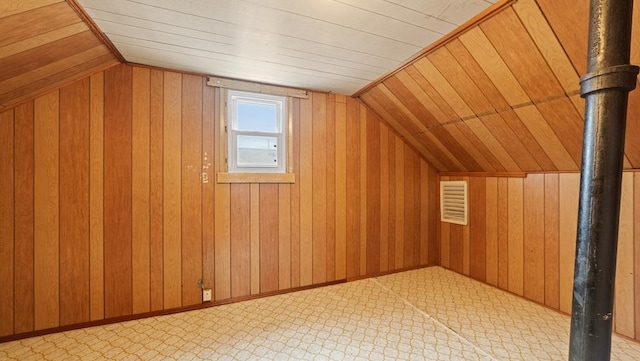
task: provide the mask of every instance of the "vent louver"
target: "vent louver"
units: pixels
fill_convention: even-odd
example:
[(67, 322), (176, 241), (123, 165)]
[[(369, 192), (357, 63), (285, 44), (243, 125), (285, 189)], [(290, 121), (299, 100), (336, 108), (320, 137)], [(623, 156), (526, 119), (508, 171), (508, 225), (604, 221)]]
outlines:
[(467, 225), (467, 181), (440, 181), (440, 201), (441, 221), (446, 222), (464, 225)]

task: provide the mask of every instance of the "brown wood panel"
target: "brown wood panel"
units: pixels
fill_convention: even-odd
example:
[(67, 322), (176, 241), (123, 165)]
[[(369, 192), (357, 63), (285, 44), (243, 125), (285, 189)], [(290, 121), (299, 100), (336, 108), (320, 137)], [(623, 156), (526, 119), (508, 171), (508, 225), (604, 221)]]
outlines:
[[(13, 299), (14, 311), (14, 326), (12, 332), (17, 333), (22, 333), (34, 330), (34, 214), (34, 105), (32, 101), (15, 108), (15, 115), (14, 130), (15, 134), (14, 153), (14, 193), (15, 200), (14, 237), (15, 266)], [(7, 111), (5, 115), (0, 115), (0, 118), (8, 117), (11, 112)], [(0, 119), (0, 122), (7, 123), (6, 127), (10, 121)], [(11, 219), (7, 216), (2, 216), (2, 219)], [(6, 155), (11, 152), (1, 152)], [(7, 141), (1, 143), (6, 146)]]
[(508, 260), (509, 264), (508, 269), (508, 290), (519, 295), (523, 295), (524, 271), (524, 265), (523, 220), (524, 216), (523, 197), (523, 179), (519, 178), (508, 178)]
[(507, 151), (491, 132), (484, 124), (483, 120), (475, 117), (464, 122), (478, 138), (482, 140), (491, 153), (497, 158), (503, 167), (508, 171), (516, 172), (522, 170)]
[(487, 200), (487, 183), (486, 178), (478, 177), (471, 177), (469, 181), (469, 230), (471, 237), (469, 246), (470, 262), (469, 275), (473, 278), (484, 282), (486, 279), (487, 241), (486, 237), (487, 233), (487, 214), (486, 210)]
[(429, 265), (437, 265), (440, 255), (440, 242), (437, 241), (439, 238), (438, 216), (439, 212), (439, 196), (438, 177), (437, 170), (433, 166), (429, 166), (428, 190), (429, 214), (429, 250), (428, 254), (429, 260)]
[(366, 274), (372, 274), (380, 272), (381, 260), (380, 246), (381, 240), (381, 185), (380, 180), (381, 168), (380, 159), (381, 161), (380, 136), (381, 130), (380, 121), (369, 112), (365, 135), (367, 143), (366, 161), (367, 165), (366, 169), (367, 185), (366, 192), (367, 201), (366, 205), (367, 225), (366, 251), (367, 259)]
[(390, 131), (388, 140), (389, 144), (388, 150), (389, 156), (389, 176), (388, 180), (389, 186), (389, 232), (388, 255), (389, 270), (395, 269), (395, 253), (396, 231), (397, 226), (396, 223), (396, 188), (397, 190), (396, 182), (396, 165), (395, 144), (397, 137)]
[(330, 282), (335, 280), (336, 266), (336, 237), (335, 233), (336, 229), (336, 211), (335, 207), (336, 199), (336, 157), (335, 153), (336, 149), (336, 125), (335, 120), (336, 116), (335, 111), (335, 95), (329, 93), (327, 107), (326, 149), (327, 147), (326, 162), (326, 219), (327, 223), (326, 236), (326, 281)]
[(455, 224), (450, 224), (450, 268), (454, 271), (459, 273), (463, 273), (463, 226)]
[[(384, 84), (404, 105), (423, 126), (427, 128), (440, 124), (428, 108), (426, 104), (434, 104), (431, 100), (427, 98), (426, 94), (421, 90), (417, 83), (403, 72), (404, 77), (401, 79), (398, 74), (385, 80)], [(417, 97), (422, 95), (422, 100)], [(437, 110), (441, 112), (437, 107)]]
[(182, 196), (181, 189), (181, 169), (182, 131), (181, 120), (182, 112), (181, 108), (182, 102), (182, 78), (181, 74), (170, 72), (164, 72), (163, 111), (163, 217), (164, 221), (163, 232), (163, 273), (164, 309), (179, 307), (182, 305), (181, 274), (181, 227), (182, 223), (181, 200)]
[(468, 153), (466, 149), (458, 140), (459, 139), (455, 137), (447, 130), (451, 127), (435, 127), (431, 129), (432, 134), (442, 143), (445, 148), (451, 151), (452, 156), (460, 162), (465, 170), (470, 171), (482, 171), (483, 169), (481, 165), (477, 162), (473, 156)]
[(15, 246), (14, 241), (14, 191), (14, 111), (10, 110), (0, 113), (0, 166), (3, 170), (0, 174), (0, 262), (3, 266), (0, 270), (0, 282), (4, 287), (0, 293), (0, 336), (7, 336), (14, 333), (14, 272), (15, 268), (14, 259)]
[(336, 257), (335, 261), (336, 265), (336, 279), (342, 279), (346, 278), (347, 248), (347, 117), (346, 98), (344, 102), (336, 102), (335, 108), (336, 114), (336, 140), (335, 161), (336, 177), (335, 182), (336, 198), (335, 203), (336, 211), (335, 215), (336, 219)]
[(524, 224), (524, 296), (541, 304), (545, 303), (545, 235), (545, 197), (544, 174), (528, 174), (524, 181)]
[(182, 230), (181, 234), (182, 294), (182, 306), (202, 303), (202, 292), (197, 282), (203, 277), (202, 267), (203, 263), (202, 232), (202, 185), (200, 179), (200, 173), (202, 172), (203, 136), (203, 77), (191, 75), (183, 75), (182, 80), (182, 139), (181, 196)]
[(560, 261), (559, 266), (559, 308), (561, 312), (570, 313), (571, 309), (575, 255), (575, 249), (577, 221), (579, 179), (579, 174), (559, 174), (559, 220), (559, 257)]
[(509, 230), (508, 213), (509, 215), (508, 178), (498, 178), (498, 213), (497, 211), (498, 219), (498, 287), (507, 290), (509, 285), (509, 239), (508, 234)]
[(558, 170), (557, 168), (549, 156), (544, 150), (516, 113), (512, 110), (507, 110), (500, 113), (500, 115), (511, 130), (520, 141), (526, 150), (530, 153), (541, 170), (550, 171)]
[(347, 117), (346, 122), (346, 194), (347, 201), (346, 204), (346, 266), (346, 274), (347, 278), (360, 276), (360, 247), (359, 243), (360, 237), (360, 168), (360, 130), (359, 117), (360, 108), (357, 101), (349, 98), (346, 104)]
[[(300, 182), (299, 177), (296, 182), (291, 185), (291, 287), (298, 287), (300, 284)], [(295, 98), (291, 107), (293, 123), (292, 126), (293, 142), (294, 171), (296, 175), (300, 175), (300, 121), (300, 100)]]
[(0, 23), (0, 46), (8, 44), (28, 38), (35, 34), (39, 34), (66, 26), (75, 23), (82, 21), (69, 5), (64, 2), (41, 7), (34, 9), (17, 13), (11, 16), (4, 17)]
[(260, 208), (260, 292), (270, 292), (278, 290), (279, 278), (279, 246), (278, 242), (279, 222), (279, 208), (278, 204), (279, 194), (278, 184), (260, 184)]
[(414, 226), (413, 249), (413, 265), (417, 266), (420, 265), (421, 245), (421, 201), (422, 197), (421, 190), (421, 180), (420, 176), (421, 172), (420, 165), (420, 159), (417, 153), (411, 150), (414, 173), (410, 176), (413, 178), (413, 191), (414, 197), (413, 204), (413, 208), (411, 216), (413, 219)]
[[(215, 300), (227, 299), (231, 297), (231, 223), (231, 214), (230, 184), (217, 184), (215, 187), (215, 281)], [(220, 135), (216, 133), (217, 138)]]
[(404, 225), (403, 258), (403, 267), (409, 267), (414, 266), (415, 240), (417, 236), (416, 231), (419, 231), (419, 223), (416, 223), (416, 220), (414, 216), (414, 203), (419, 196), (416, 197), (414, 184), (415, 180), (413, 176), (416, 171), (416, 164), (413, 153), (408, 147), (404, 147), (404, 207), (403, 211)]
[(380, 124), (379, 150), (380, 154), (379, 169), (379, 178), (378, 182), (380, 186), (379, 210), (380, 220), (379, 226), (380, 228), (380, 246), (379, 250), (380, 260), (380, 271), (383, 272), (389, 270), (389, 195), (390, 191), (389, 180), (389, 129), (385, 124)]
[[(217, 125), (215, 116), (217, 108), (216, 105), (216, 92), (215, 88), (203, 85), (202, 136), (202, 172), (208, 175), (209, 182), (202, 184), (202, 275), (203, 283), (206, 288), (213, 289), (215, 279), (215, 182), (211, 181), (215, 178), (215, 168), (213, 164), (216, 150), (215, 145), (215, 130)], [(202, 84), (207, 80), (201, 79)]]
[(151, 295), (150, 290), (150, 213), (149, 202), (150, 193), (149, 189), (150, 181), (150, 132), (151, 82), (149, 69), (133, 67), (132, 102), (132, 237), (132, 263), (133, 313), (150, 312), (150, 301)]
[(544, 185), (545, 185), (544, 196), (544, 246), (545, 254), (544, 258), (545, 266), (545, 304), (558, 310), (559, 306), (559, 225), (560, 221), (559, 214), (559, 174), (545, 174)]
[(451, 235), (450, 229), (451, 227), (451, 223), (443, 222), (440, 227), (441, 231), (441, 248), (440, 265), (446, 268), (451, 269), (451, 239), (450, 241)]
[(32, 0), (28, 1), (24, 1), (20, 2), (12, 1), (7, 1), (0, 5), (0, 18), (1, 18), (28, 11), (63, 1), (61, 0)]
[(505, 171), (506, 169), (502, 164), (493, 154), (485, 144), (472, 130), (468, 125), (463, 122), (459, 122), (453, 124), (466, 138), (487, 160), (495, 171)]
[(261, 248), (260, 235), (260, 184), (252, 183), (250, 186), (250, 284), (251, 294), (260, 294), (260, 289), (261, 270), (260, 259)]
[(429, 209), (429, 177), (433, 176), (429, 171), (429, 165), (423, 159), (419, 159), (420, 169), (420, 175), (419, 180), (416, 184), (420, 189), (420, 202), (418, 212), (420, 220), (420, 240), (419, 265), (425, 265), (429, 264), (429, 248), (430, 238), (429, 229), (430, 225), (429, 218), (430, 214)]
[(496, 171), (495, 167), (487, 160), (482, 152), (477, 149), (474, 145), (460, 130), (457, 125), (461, 123), (453, 123), (451, 124), (444, 125), (444, 129), (448, 132), (465, 151), (468, 152), (472, 159), (479, 165), (479, 169), (486, 171)]
[(164, 137), (164, 72), (160, 70), (151, 70), (150, 77), (150, 111), (149, 140), (149, 177), (150, 240), (149, 245), (150, 307), (151, 311), (156, 311), (164, 308), (164, 263), (163, 248), (164, 226), (163, 217), (164, 213), (163, 204), (164, 185), (163, 183), (164, 149), (163, 145)]
[(99, 320), (104, 318), (104, 200), (103, 196), (104, 184), (104, 73), (100, 72), (90, 77), (90, 123), (89, 146), (89, 183), (90, 187), (89, 204), (89, 217), (90, 223), (89, 227), (90, 275), (90, 320)]
[(503, 117), (499, 114), (496, 113), (481, 117), (481, 119), (487, 128), (496, 138), (512, 158), (520, 169), (526, 171), (538, 171), (542, 170), (540, 166), (529, 151), (523, 144), (506, 123)]
[(89, 298), (89, 136), (90, 113), (89, 104), (90, 96), (89, 91), (90, 79), (86, 78), (68, 85), (60, 90), (60, 189), (60, 325), (67, 325), (90, 321)]
[(634, 263), (634, 173), (626, 172), (623, 174), (620, 205), (620, 213), (617, 252), (614, 305), (615, 311), (614, 324), (615, 332), (633, 339), (635, 336), (635, 312)]
[(405, 231), (404, 207), (405, 199), (405, 175), (404, 171), (405, 165), (405, 160), (404, 153), (405, 149), (404, 144), (398, 137), (395, 141), (395, 160), (396, 164), (395, 169), (395, 219), (396, 223), (395, 234), (395, 249), (394, 253), (395, 259), (394, 264), (396, 269), (401, 269), (404, 264), (404, 253)]
[[(3, 54), (3, 58), (17, 54), (21, 52), (33, 49), (46, 44), (87, 30), (87, 25), (82, 22), (78, 22), (70, 25), (65, 26), (55, 30), (44, 32), (16, 42), (0, 47), (0, 54)], [(2, 14), (1, 10), (0, 14)]]
[(230, 187), (230, 228), (231, 258), (231, 297), (241, 297), (251, 294), (251, 248), (250, 219), (251, 205), (250, 194), (251, 196), (250, 185), (246, 184), (232, 184)]
[(105, 71), (105, 85), (104, 160), (105, 167), (108, 171), (104, 172), (104, 254), (105, 276), (105, 318), (127, 315), (132, 314), (132, 260), (131, 256), (132, 248), (132, 219), (131, 215), (132, 199), (132, 166), (131, 162), (132, 142), (132, 68), (124, 66), (119, 66)]
[(34, 327), (37, 330), (59, 326), (59, 92), (53, 92), (35, 100), (34, 107), (35, 122), (34, 135), (34, 205), (35, 212), (34, 255)]
[[(637, 295), (640, 288), (640, 247), (634, 246), (634, 279), (635, 297), (634, 301), (635, 317), (635, 328), (636, 340), (640, 339), (640, 299)], [(634, 235), (634, 244), (640, 236), (640, 227), (635, 226), (640, 223), (640, 212), (635, 210), (640, 210), (640, 178), (634, 174)]]
[(536, 105), (540, 112), (554, 131), (576, 164), (581, 166), (583, 119), (568, 98), (564, 97)]
[(325, 94), (314, 94), (312, 104), (312, 116), (311, 120), (312, 138), (312, 218), (312, 250), (313, 254), (312, 261), (312, 283), (321, 283), (326, 281), (327, 269), (327, 180), (326, 173), (328, 152), (327, 151), (327, 98)]
[[(421, 134), (421, 138), (427, 143), (429, 148), (434, 150), (433, 154), (438, 154), (436, 157), (440, 158), (442, 164), (446, 164), (448, 165), (445, 169), (450, 169), (453, 171), (468, 171), (467, 167), (447, 148), (448, 145), (443, 144), (433, 131), (438, 129), (432, 127), (432, 131), (426, 132)], [(454, 140), (453, 144), (457, 143)]]
[(485, 209), (486, 229), (486, 235), (485, 242), (486, 248), (485, 252), (486, 258), (485, 262), (486, 272), (485, 280), (489, 285), (498, 286), (498, 228), (498, 179), (494, 177), (489, 177), (485, 179), (486, 192), (485, 196), (486, 204)]
[(360, 238), (359, 242), (360, 250), (360, 275), (367, 275), (367, 215), (367, 134), (367, 119), (368, 111), (364, 105), (359, 102), (360, 110), (359, 116), (360, 136), (360, 202)]
[[(534, 101), (564, 94), (563, 90), (548, 65), (512, 8), (506, 8), (479, 26), (504, 60), (529, 96)], [(510, 31), (504, 31), (505, 27)]]
[(300, 270), (300, 286), (310, 285), (313, 281), (313, 196), (313, 129), (312, 121), (313, 117), (313, 95), (308, 99), (301, 99), (300, 102), (300, 165), (300, 232), (299, 264)]
[(291, 186), (288, 184), (280, 184), (278, 191), (278, 232), (277, 236), (278, 250), (278, 289), (287, 289), (291, 287), (291, 209), (290, 205), (291, 201)]

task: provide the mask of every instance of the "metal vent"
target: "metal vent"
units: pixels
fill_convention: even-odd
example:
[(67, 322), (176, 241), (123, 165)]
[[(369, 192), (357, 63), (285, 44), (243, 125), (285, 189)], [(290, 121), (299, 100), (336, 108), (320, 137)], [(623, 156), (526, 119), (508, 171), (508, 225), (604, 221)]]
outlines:
[(440, 201), (441, 221), (446, 222), (464, 225), (467, 225), (467, 213), (468, 209), (467, 204), (467, 181), (440, 181)]

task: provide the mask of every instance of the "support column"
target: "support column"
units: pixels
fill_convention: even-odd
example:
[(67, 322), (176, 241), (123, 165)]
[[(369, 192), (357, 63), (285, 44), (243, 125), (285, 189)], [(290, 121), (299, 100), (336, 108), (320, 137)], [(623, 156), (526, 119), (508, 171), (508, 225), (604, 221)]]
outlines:
[(586, 106), (575, 266), (569, 359), (573, 361), (610, 360), (613, 306), (621, 188), (628, 93), (636, 87), (638, 67), (629, 65), (633, 0), (591, 0), (587, 74), (581, 78), (581, 96), (586, 98)]

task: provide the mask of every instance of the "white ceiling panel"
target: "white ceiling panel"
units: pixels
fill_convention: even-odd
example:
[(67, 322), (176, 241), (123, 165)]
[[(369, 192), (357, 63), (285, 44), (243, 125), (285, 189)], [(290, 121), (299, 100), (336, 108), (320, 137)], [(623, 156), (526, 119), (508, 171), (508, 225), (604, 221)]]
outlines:
[(397, 68), (405, 61), (495, 2), (484, 0), (200, 0), (78, 0), (82, 6), (128, 61), (224, 77), (345, 94), (352, 94), (379, 77)]

